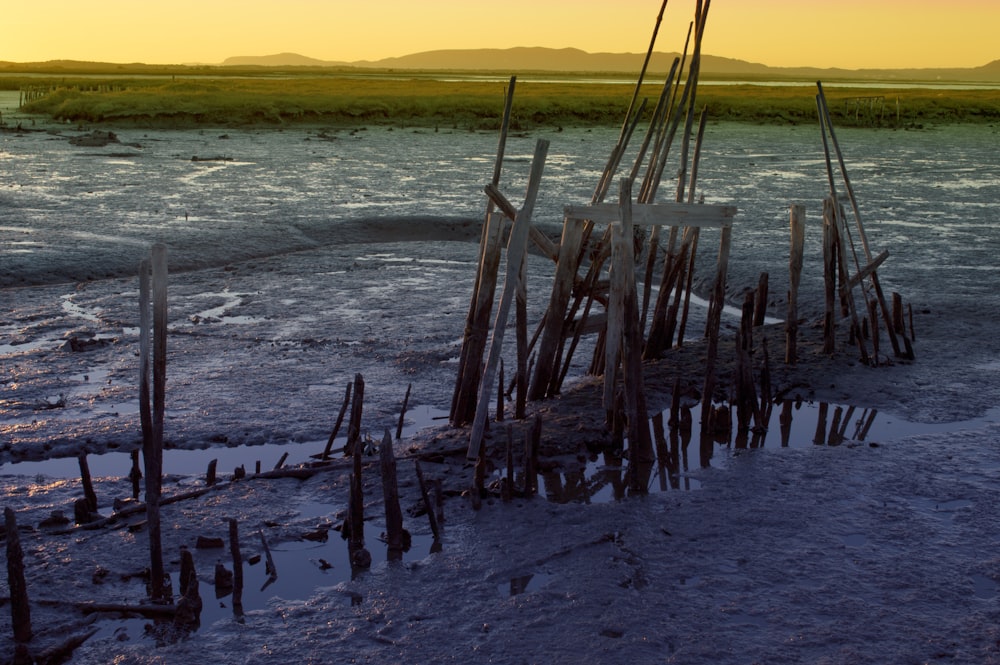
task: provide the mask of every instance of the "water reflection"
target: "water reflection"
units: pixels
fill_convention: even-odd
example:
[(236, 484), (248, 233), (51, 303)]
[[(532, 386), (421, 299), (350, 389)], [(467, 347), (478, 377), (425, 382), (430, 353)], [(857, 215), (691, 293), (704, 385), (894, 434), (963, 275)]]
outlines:
[(631, 493), (685, 491), (700, 488), (700, 483), (689, 475), (692, 454), (691, 441), (697, 436), (697, 465), (707, 468), (719, 450), (730, 452), (761, 448), (773, 441), (781, 447), (833, 446), (868, 440), (873, 434), (886, 438), (896, 437), (927, 426), (909, 423), (890, 416), (880, 418), (877, 410), (822, 402), (818, 403), (787, 399), (761, 405), (759, 422), (755, 426), (741, 425), (736, 409), (725, 403), (714, 404), (709, 418), (702, 420), (700, 404), (685, 405), (677, 403), (650, 418), (656, 460), (651, 464), (629, 464), (627, 443), (595, 448), (585, 462), (539, 473), (540, 483), (548, 500), (559, 503), (597, 503), (622, 500), (630, 494), (630, 487), (639, 487)]

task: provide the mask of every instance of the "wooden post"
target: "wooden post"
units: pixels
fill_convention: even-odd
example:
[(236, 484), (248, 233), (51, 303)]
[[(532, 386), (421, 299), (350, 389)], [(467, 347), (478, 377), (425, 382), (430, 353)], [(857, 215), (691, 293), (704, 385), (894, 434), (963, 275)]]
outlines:
[(610, 283), (607, 310), (607, 322), (605, 338), (604, 358), (603, 403), (606, 415), (606, 422), (609, 426), (613, 421), (617, 380), (622, 351), (622, 331), (625, 317), (624, 306), (626, 283), (623, 265), (624, 260), (625, 245), (632, 246), (632, 237), (625, 238), (621, 222), (613, 222), (610, 227), (612, 240)]
[(217, 479), (216, 475), (218, 459), (211, 459), (207, 468), (206, 477), (206, 485), (211, 486), (215, 484)]
[(516, 346), (516, 372), (515, 376), (516, 390), (514, 416), (515, 420), (523, 420), (525, 415), (527, 396), (528, 366), (528, 357), (530, 353), (530, 346), (528, 340), (527, 289), (527, 255), (525, 255), (522, 262), (515, 298)]
[(399, 501), (398, 484), (396, 472), (396, 464), (391, 435), (387, 428), (380, 447), (380, 463), (386, 519), (387, 557), (388, 561), (398, 561), (402, 559), (404, 548), (404, 534), (402, 514)]
[(142, 474), (139, 465), (139, 449), (130, 451), (131, 467), (129, 474), (129, 478), (132, 488), (132, 498), (138, 500), (140, 492), (140, 482), (142, 478)]
[[(785, 333), (786, 338), (785, 363), (792, 365), (797, 363), (798, 312), (797, 303), (803, 261), (805, 230), (805, 206), (793, 203), (790, 207), (790, 226), (789, 287)], [(827, 303), (829, 309), (830, 303)]]
[[(152, 329), (149, 328), (149, 301), (150, 289), (148, 273), (140, 268), (140, 302), (141, 352), (140, 413), (143, 424), (143, 453), (145, 468), (145, 498), (151, 562), (150, 568), (151, 594), (154, 601), (165, 601), (164, 572), (159, 507), (162, 479), (162, 463), (166, 370), (167, 298), (167, 274), (166, 247), (158, 242), (152, 248), (149, 265), (152, 271)], [(148, 381), (150, 337), (152, 341), (152, 404), (150, 409)]]
[(203, 604), (200, 596), (199, 581), (191, 552), (185, 547), (181, 547), (181, 561), (178, 590), (179, 590), (180, 598), (176, 605), (176, 611), (174, 619), (175, 625), (189, 627), (198, 625)]
[(639, 303), (634, 272), (632, 202), (632, 182), (627, 179), (621, 179), (619, 201), (622, 234), (624, 242), (622, 249), (622, 263), (614, 268), (622, 272), (626, 288), (623, 297), (622, 309), (624, 321), (621, 338), (625, 396), (628, 420), (630, 460), (629, 467), (630, 490), (634, 492), (646, 491), (646, 484), (642, 479), (643, 468), (648, 470), (654, 459), (644, 385), (642, 362), (643, 335), (640, 326)]
[[(701, 422), (703, 434), (709, 428), (712, 410), (712, 401), (716, 383), (715, 368), (718, 351), (718, 342), (722, 311), (725, 303), (725, 287), (728, 269), (728, 261), (731, 243), (731, 227), (727, 226), (722, 228), (715, 281), (708, 313), (707, 329), (708, 339), (705, 366), (705, 374), (702, 398), (702, 407)], [(707, 452), (703, 450), (703, 455)]]
[(360, 451), (361, 425), (363, 412), (364, 390), (364, 380), (362, 374), (358, 373), (355, 375), (351, 414), (348, 428), (347, 441), (344, 448), (345, 455), (353, 455), (356, 449)]
[(832, 199), (828, 198), (824, 200), (823, 225), (824, 287), (825, 303), (823, 327), (824, 343), (823, 352), (828, 355), (832, 355), (835, 350), (835, 332), (836, 320), (835, 316), (836, 308), (837, 254), (839, 247), (836, 227), (832, 210)]
[(7, 506), (4, 510), (6, 537), (6, 547), (8, 582), (10, 589), (10, 596), (13, 632), (15, 641), (19, 643), (25, 643), (31, 640), (33, 634), (31, 626), (30, 609), (24, 572), (23, 552), (20, 541), (15, 512)]
[(85, 453), (78, 456), (79, 467), (81, 474), (81, 480), (88, 507), (91, 513), (96, 513), (98, 509), (98, 504), (96, 494), (94, 490), (86, 455)]
[(753, 322), (753, 326), (758, 327), (764, 324), (769, 293), (769, 274), (763, 271), (760, 276), (755, 296)]
[(549, 145), (548, 140), (538, 139), (530, 173), (525, 201), (513, 225), (508, 242), (507, 261), (504, 287), (498, 307), (485, 369), (479, 388), (476, 411), (467, 456), (469, 460), (477, 460), (480, 454), (489, 405), (489, 396), (494, 384), (497, 366), (499, 362), (506, 323), (525, 252), (528, 232)]
[(348, 547), (352, 568), (365, 569), (371, 566), (371, 555), (364, 546), (364, 506), (362, 472), (362, 451), (360, 445), (354, 445), (351, 451), (353, 468), (350, 480), (350, 490), (348, 512)]
[(553, 284), (543, 330), (536, 356), (535, 371), (529, 388), (528, 400), (542, 400), (550, 391), (550, 386), (558, 371), (558, 349), (563, 337), (564, 320), (577, 276), (584, 225), (581, 221), (565, 217)]
[(496, 407), (495, 418), (496, 422), (502, 422), (504, 419), (504, 393), (503, 386), (505, 385), (504, 364), (503, 358), (501, 356), (499, 363), (499, 375), (497, 383)]
[(230, 551), (233, 563), (233, 583), (232, 602), (234, 617), (238, 621), (242, 621), (243, 613), (242, 599), (243, 583), (243, 565), (241, 552), (239, 543), (238, 526), (238, 521), (234, 518), (228, 519)]

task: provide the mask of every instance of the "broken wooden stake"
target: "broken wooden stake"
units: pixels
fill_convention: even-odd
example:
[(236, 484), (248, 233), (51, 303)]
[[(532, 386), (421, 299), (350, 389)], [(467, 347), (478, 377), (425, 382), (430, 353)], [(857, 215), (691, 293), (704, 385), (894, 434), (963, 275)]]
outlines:
[(786, 347), (785, 352), (785, 363), (792, 365), (797, 364), (798, 310), (798, 295), (803, 263), (805, 228), (805, 207), (794, 203), (790, 208), (790, 230), (789, 285), (787, 312), (785, 326)]
[(88, 507), (91, 513), (96, 513), (98, 509), (98, 504), (96, 494), (94, 490), (86, 455), (85, 453), (78, 456), (79, 467), (81, 474), (81, 480)]
[(391, 435), (387, 428), (380, 446), (380, 464), (386, 520), (387, 559), (391, 561), (398, 561), (402, 559), (403, 552), (407, 549), (405, 542), (402, 514), (400, 507), (396, 464)]
[(435, 508), (431, 501), (427, 485), (419, 460), (414, 460), (415, 470), (422, 497), (435, 544), (439, 543), (441, 535)]
[(11, 607), (13, 632), (15, 641), (19, 643), (25, 643), (31, 640), (32, 634), (30, 612), (24, 568), (23, 551), (20, 543), (20, 539), (15, 512), (7, 506), (4, 510), (6, 537), (6, 546), (7, 568)]
[(364, 380), (362, 375), (359, 373), (355, 375), (354, 384), (354, 389), (351, 408), (351, 414), (348, 427), (347, 441), (344, 447), (345, 454), (352, 455), (356, 449), (360, 450), (361, 446), (361, 426), (363, 410), (364, 392)]
[(277, 580), (278, 575), (272, 555), (266, 539), (262, 530), (258, 530), (258, 532), (265, 558), (265, 571), (268, 577), (261, 589), (262, 592), (265, 589), (271, 584)]
[(243, 585), (243, 569), (242, 556), (239, 544), (238, 523), (236, 519), (230, 518), (228, 521), (228, 526), (230, 550), (233, 564), (233, 581), (232, 602), (234, 617), (237, 621), (242, 621), (243, 615), (242, 597)]

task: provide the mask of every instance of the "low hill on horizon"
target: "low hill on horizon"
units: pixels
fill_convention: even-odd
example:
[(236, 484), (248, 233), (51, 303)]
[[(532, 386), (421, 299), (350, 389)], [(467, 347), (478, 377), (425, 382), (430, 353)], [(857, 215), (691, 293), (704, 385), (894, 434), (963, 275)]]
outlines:
[[(469, 49), (437, 50), (372, 61), (326, 61), (290, 52), (261, 56), (234, 56), (218, 64), (198, 63), (159, 64), (94, 62), (71, 60), (56, 60), (28, 63), (0, 61), (0, 73), (12, 74), (16, 73), (70, 75), (171, 75), (225, 73), (237, 74), (242, 70), (296, 70), (304, 74), (314, 70), (354, 70), (485, 72), (519, 75), (533, 73), (613, 75), (635, 77), (641, 69), (645, 53), (590, 53), (574, 48), (515, 47), (506, 49)], [(702, 75), (716, 79), (792, 81), (838, 80), (870, 82), (911, 82), (1000, 83), (1000, 60), (970, 68), (877, 69), (856, 69), (801, 67), (776, 67), (737, 59), (705, 55), (702, 62)], [(652, 78), (667, 73), (678, 53), (656, 52), (651, 57), (649, 72)]]
[[(238, 56), (228, 58), (220, 65), (226, 67), (347, 67), (391, 69), (525, 72), (553, 72), (636, 73), (641, 69), (645, 53), (591, 53), (575, 48), (514, 47), (505, 49), (441, 49), (370, 61), (324, 61), (293, 53), (284, 53), (266, 56)], [(730, 58), (704, 55), (702, 59), (702, 73), (711, 76), (740, 76), (790, 78), (818, 78), (827, 77), (884, 80), (939, 80), (978, 82), (1000, 82), (1000, 59), (979, 67), (965, 68), (857, 69), (802, 67), (777, 67)], [(654, 52), (649, 63), (649, 72), (668, 72), (678, 52)]]

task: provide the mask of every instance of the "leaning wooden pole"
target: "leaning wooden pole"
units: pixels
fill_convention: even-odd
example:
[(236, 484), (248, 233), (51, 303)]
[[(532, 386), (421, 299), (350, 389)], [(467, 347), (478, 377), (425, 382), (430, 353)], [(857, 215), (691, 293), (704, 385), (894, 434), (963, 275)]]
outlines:
[[(860, 211), (846, 167), (844, 159), (832, 123), (821, 82), (817, 82), (822, 109), (831, 141), (834, 147), (841, 173), (855, 217), (855, 222), (867, 264), (871, 264), (874, 258), (872, 254), (864, 228)], [(886, 300), (876, 273), (872, 272), (869, 277), (875, 292), (886, 330), (895, 356), (900, 357), (906, 355), (901, 350), (897, 336), (892, 324), (891, 311)], [(877, 356), (874, 363), (878, 364)]]
[(602, 192), (598, 200), (602, 200), (610, 187), (613, 176), (624, 153), (628, 142), (628, 136), (631, 132), (629, 127), (633, 120), (633, 114), (651, 57), (654, 50), (657, 36), (669, 0), (663, 0), (655, 23), (650, 42), (633, 93), (631, 100), (626, 112), (620, 136), (606, 168), (597, 186), (597, 192)]
[[(505, 223), (503, 216), (494, 213), (495, 206), (492, 199), (488, 199), (481, 238), (478, 269), (471, 300), (451, 408), (450, 418), (453, 424), (460, 425), (470, 421), (474, 414), (475, 404), (471, 399), (476, 393), (480, 381), (482, 360), (487, 340), (488, 324), (495, 293), (497, 270), (499, 266), (502, 230)], [(497, 186), (500, 180), (511, 116), (516, 77), (511, 77), (507, 91), (491, 184)]]
[(529, 176), (525, 201), (516, 218), (509, 236), (504, 287), (498, 307), (486, 364), (482, 380), (479, 385), (477, 405), (468, 450), (468, 460), (479, 460), (489, 405), (489, 400), (501, 354), (502, 344), (510, 307), (520, 278), (520, 273), (526, 250), (529, 229), (550, 142), (540, 138), (537, 143)]

